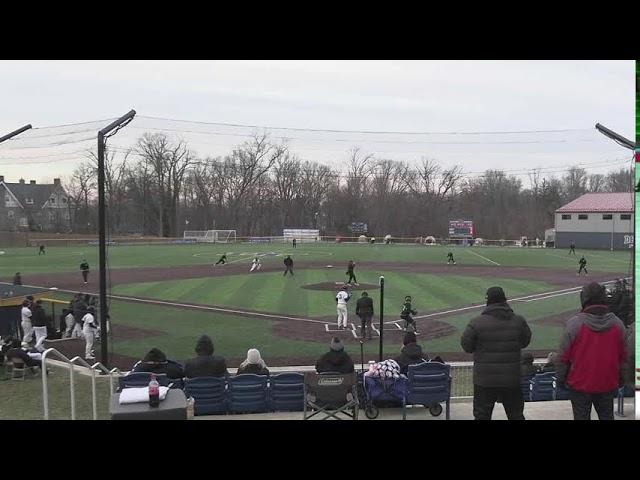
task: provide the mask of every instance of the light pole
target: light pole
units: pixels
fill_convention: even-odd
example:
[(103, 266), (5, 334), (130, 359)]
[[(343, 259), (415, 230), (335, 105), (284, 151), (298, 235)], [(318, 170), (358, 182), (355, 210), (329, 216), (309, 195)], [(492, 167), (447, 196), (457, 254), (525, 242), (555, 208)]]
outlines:
[(0, 138), (0, 143), (1, 143), (23, 132), (32, 128), (32, 124), (28, 124), (8, 134), (1, 137)]

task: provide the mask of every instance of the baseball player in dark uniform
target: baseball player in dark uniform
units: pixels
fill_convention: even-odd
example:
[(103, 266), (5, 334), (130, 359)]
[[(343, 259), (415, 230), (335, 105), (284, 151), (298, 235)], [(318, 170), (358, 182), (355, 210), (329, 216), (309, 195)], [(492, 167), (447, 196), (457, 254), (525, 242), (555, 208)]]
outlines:
[(46, 255), (45, 248), (45, 244), (44, 246), (43, 244), (39, 246), (39, 255)]
[(292, 241), (292, 244), (293, 248), (296, 248), (297, 242), (298, 241), (294, 238)]
[(587, 262), (584, 256), (583, 255), (579, 261), (579, 268), (578, 275), (581, 275), (581, 273), (584, 269), (585, 275), (589, 273), (588, 272), (586, 268)]
[(83, 261), (80, 266), (80, 268), (83, 278), (84, 284), (88, 284), (89, 265), (85, 258)]
[(223, 254), (220, 258), (215, 264), (214, 266), (220, 264), (224, 264), (228, 263), (227, 261), (227, 257), (226, 253), (223, 253)]
[(456, 263), (454, 259), (453, 254), (452, 252), (448, 252), (447, 259), (447, 264), (451, 264), (455, 265)]
[(405, 299), (400, 316), (404, 321), (404, 327), (405, 331), (412, 331), (418, 333), (415, 321), (411, 315), (417, 314), (417, 312), (412, 306), (412, 296), (406, 296)]
[(570, 249), (569, 254), (573, 253), (574, 255), (576, 254), (575, 249), (575, 244), (573, 241), (570, 245)]
[(293, 270), (293, 261), (289, 254), (285, 257), (284, 262), (285, 268), (284, 275), (285, 277), (288, 272), (293, 276), (294, 275)]
[(347, 271), (346, 274), (350, 276), (349, 277), (347, 281), (348, 284), (352, 284), (352, 280), (355, 285), (358, 285), (356, 277), (354, 273), (355, 264), (353, 260), (350, 260), (347, 267)]

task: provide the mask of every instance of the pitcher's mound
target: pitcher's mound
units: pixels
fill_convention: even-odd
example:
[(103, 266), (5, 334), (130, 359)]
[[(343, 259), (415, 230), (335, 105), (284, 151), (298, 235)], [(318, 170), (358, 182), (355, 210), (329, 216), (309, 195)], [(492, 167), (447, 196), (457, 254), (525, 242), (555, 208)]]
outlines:
[[(341, 282), (324, 282), (322, 283), (303, 285), (302, 288), (313, 290), (336, 291), (345, 283)], [(372, 290), (379, 289), (379, 285), (362, 283), (358, 285), (349, 285), (349, 290)]]

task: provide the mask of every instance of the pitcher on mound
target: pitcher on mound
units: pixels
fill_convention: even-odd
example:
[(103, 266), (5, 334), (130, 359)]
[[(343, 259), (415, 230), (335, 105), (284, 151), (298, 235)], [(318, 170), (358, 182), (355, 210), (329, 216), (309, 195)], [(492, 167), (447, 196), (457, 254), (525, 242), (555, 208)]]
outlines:
[(252, 272), (261, 270), (261, 262), (259, 258), (258, 257), (254, 257), (250, 271), (250, 273)]
[(347, 303), (350, 298), (350, 294), (348, 292), (348, 288), (345, 284), (340, 290), (336, 296), (337, 310), (337, 317), (338, 329), (342, 330), (347, 327)]

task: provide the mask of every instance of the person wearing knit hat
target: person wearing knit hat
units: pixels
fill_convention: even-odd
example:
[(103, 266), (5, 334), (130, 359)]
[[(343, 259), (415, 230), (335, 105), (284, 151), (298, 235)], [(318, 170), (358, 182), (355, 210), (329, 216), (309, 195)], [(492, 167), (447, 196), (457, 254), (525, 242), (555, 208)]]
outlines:
[(605, 288), (596, 282), (591, 282), (583, 287), (580, 294), (582, 310), (568, 320), (563, 333), (558, 354), (556, 358), (556, 368), (557, 380), (568, 388), (573, 414), (575, 420), (590, 420), (593, 406), (600, 420), (614, 420), (614, 398), (623, 378), (632, 349), (627, 337), (628, 333), (622, 321), (607, 308)]
[(498, 286), (492, 286), (486, 292), (486, 306), (480, 315), (472, 319), (465, 329), (461, 338), (461, 346), (466, 353), (473, 353), (474, 363), (473, 375), (474, 387), (473, 412), (475, 420), (490, 420), (496, 402), (500, 399), (509, 420), (524, 420), (524, 401), (520, 385), (521, 375), (521, 350), (529, 345), (531, 338), (531, 331), (525, 319), (515, 313), (508, 304), (504, 290)]
[(186, 378), (204, 377), (208, 376), (217, 377), (225, 377), (229, 374), (227, 368), (225, 358), (219, 355), (214, 355), (214, 346), (211, 338), (207, 335), (202, 335), (197, 341), (195, 349), (197, 356), (186, 361), (184, 370)]
[(403, 347), (401, 348), (400, 355), (394, 358), (400, 367), (401, 373), (406, 375), (408, 372), (408, 366), (430, 361), (429, 356), (424, 353), (421, 346), (417, 344), (417, 338), (414, 332), (407, 332), (403, 339)]
[(237, 371), (237, 375), (245, 374), (269, 375), (269, 371), (265, 362), (261, 357), (259, 350), (255, 349), (248, 349), (247, 356), (246, 360), (241, 363)]
[(344, 346), (339, 337), (333, 337), (330, 344), (330, 350), (319, 358), (316, 364), (316, 369), (317, 373), (325, 373), (329, 372), (342, 373), (352, 373), (355, 371), (353, 361), (346, 351), (344, 350)]

